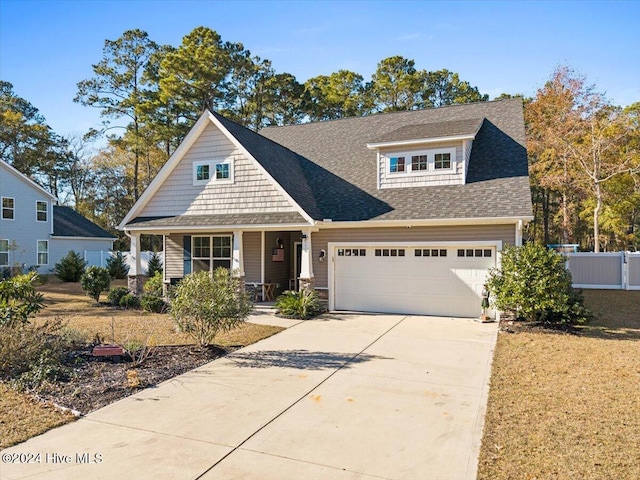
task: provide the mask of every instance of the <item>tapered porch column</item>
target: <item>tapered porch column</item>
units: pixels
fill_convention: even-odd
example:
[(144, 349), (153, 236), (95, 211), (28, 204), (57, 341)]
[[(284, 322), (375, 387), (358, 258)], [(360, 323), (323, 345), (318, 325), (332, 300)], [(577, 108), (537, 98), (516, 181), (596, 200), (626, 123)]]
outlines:
[(300, 286), (300, 290), (304, 289), (312, 291), (314, 290), (314, 278), (312, 262), (311, 231), (310, 229), (305, 229), (302, 231), (301, 252), (301, 259)]
[(231, 267), (233, 275), (242, 279), (245, 277), (243, 257), (242, 234), (244, 233), (241, 231), (233, 231), (233, 239), (232, 260)]
[(141, 264), (140, 238), (140, 234), (136, 233), (128, 234), (130, 241), (130, 254), (133, 261), (128, 272), (128, 287), (130, 291), (136, 294), (140, 294), (142, 291), (144, 282)]

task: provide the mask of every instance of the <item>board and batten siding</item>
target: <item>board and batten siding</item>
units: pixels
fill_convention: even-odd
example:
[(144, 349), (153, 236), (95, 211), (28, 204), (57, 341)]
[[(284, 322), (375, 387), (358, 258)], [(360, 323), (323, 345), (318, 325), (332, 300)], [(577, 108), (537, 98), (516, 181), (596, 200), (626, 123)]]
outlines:
[[(328, 264), (331, 260), (331, 254), (328, 250), (328, 242), (360, 242), (364, 244), (368, 242), (388, 242), (392, 244), (396, 242), (430, 242), (479, 241), (502, 241), (504, 245), (515, 245), (515, 225), (481, 225), (459, 226), (417, 227), (408, 228), (402, 227), (347, 229), (325, 229), (311, 234), (312, 244), (313, 268), (316, 287), (324, 288), (328, 287)], [(319, 253), (321, 249), (327, 251), (327, 258), (321, 264), (319, 260)]]
[[(460, 184), (464, 184), (463, 171), (464, 160), (461, 143), (439, 142), (437, 143), (419, 146), (413, 146), (381, 149), (379, 157), (379, 166), (380, 188), (400, 188), (416, 186), (430, 186)], [(455, 172), (447, 173), (435, 173), (430, 170), (429, 173), (417, 172), (402, 174), (393, 174), (388, 172), (388, 157), (394, 156), (400, 153), (408, 153), (409, 155), (426, 151), (431, 155), (433, 150), (444, 149), (446, 148), (455, 148), (455, 160), (456, 168)], [(407, 169), (411, 163), (410, 156), (406, 161)], [(433, 165), (429, 163), (429, 169)]]
[[(254, 164), (252, 160), (248, 158), (212, 123), (202, 133), (162, 185), (141, 211), (138, 216), (160, 216), (245, 213), (268, 212), (287, 212), (296, 211), (289, 201)], [(214, 179), (206, 185), (193, 185), (193, 166), (195, 162), (232, 159), (234, 183), (217, 183)]]

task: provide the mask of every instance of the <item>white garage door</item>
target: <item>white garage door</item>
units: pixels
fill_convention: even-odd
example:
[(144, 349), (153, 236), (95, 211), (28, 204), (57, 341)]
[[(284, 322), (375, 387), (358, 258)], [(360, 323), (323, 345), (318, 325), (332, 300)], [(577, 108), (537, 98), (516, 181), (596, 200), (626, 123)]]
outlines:
[(495, 266), (496, 247), (478, 246), (421, 246), (410, 247), (402, 246), (336, 246), (333, 253), (334, 261), (334, 309), (345, 310), (464, 317), (478, 317), (481, 313), (482, 290), (489, 269)]

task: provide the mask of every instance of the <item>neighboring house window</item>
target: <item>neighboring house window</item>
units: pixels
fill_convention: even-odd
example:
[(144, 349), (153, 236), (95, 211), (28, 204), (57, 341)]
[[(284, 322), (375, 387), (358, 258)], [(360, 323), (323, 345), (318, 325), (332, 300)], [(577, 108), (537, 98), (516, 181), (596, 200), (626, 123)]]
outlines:
[(233, 182), (233, 168), (231, 159), (224, 159), (226, 160), (199, 162), (193, 163), (193, 185), (207, 185), (210, 181), (225, 182)]
[(422, 171), (427, 170), (427, 166), (428, 164), (427, 159), (427, 155), (414, 155), (412, 157), (411, 170), (414, 171)]
[(193, 236), (192, 261), (192, 272), (203, 271), (212, 271), (219, 267), (231, 268), (232, 243), (231, 236)]
[(391, 157), (390, 160), (390, 173), (400, 173), (405, 172), (405, 157)]
[(2, 219), (13, 220), (15, 217), (15, 199), (8, 197), (2, 197)]
[(49, 246), (47, 240), (37, 240), (37, 265), (48, 265)]
[(435, 153), (434, 164), (435, 169), (451, 169), (451, 153)]
[(0, 240), (0, 267), (5, 267), (9, 265), (9, 241), (7, 240)]
[(37, 201), (36, 204), (36, 211), (37, 221), (45, 222), (47, 221), (48, 203), (44, 201)]

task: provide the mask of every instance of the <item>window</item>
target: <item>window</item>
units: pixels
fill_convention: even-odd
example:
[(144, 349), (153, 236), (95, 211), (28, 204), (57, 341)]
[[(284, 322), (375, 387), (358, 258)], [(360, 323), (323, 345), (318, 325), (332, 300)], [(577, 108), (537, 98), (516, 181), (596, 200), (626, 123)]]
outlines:
[(447, 257), (447, 249), (415, 249), (414, 252), (415, 257)]
[(391, 157), (390, 160), (390, 173), (400, 173), (405, 172), (405, 157)]
[(4, 267), (9, 265), (9, 242), (10, 241), (2, 239), (4, 240), (0, 240), (0, 267)]
[(436, 153), (434, 157), (434, 165), (435, 169), (451, 169), (451, 153)]
[(218, 163), (220, 164), (216, 164), (216, 179), (220, 180), (221, 179), (230, 179), (230, 167), (229, 163)]
[(233, 182), (233, 174), (232, 159), (224, 159), (224, 160), (200, 162), (193, 164), (193, 185), (206, 185), (212, 181)]
[(457, 249), (457, 257), (484, 257), (488, 258), (492, 257), (492, 249)]
[(36, 217), (37, 221), (45, 222), (47, 221), (48, 203), (44, 201), (37, 201), (36, 204)]
[(362, 256), (362, 257), (366, 256), (366, 249), (338, 249), (338, 256)]
[(428, 162), (427, 161), (427, 155), (414, 155), (412, 157), (411, 170), (414, 171), (426, 171), (427, 169)]
[(232, 244), (231, 236), (201, 236), (197, 237), (193, 236), (192, 261), (192, 272), (203, 271), (212, 271), (219, 267), (223, 267), (229, 269), (231, 268)]
[(48, 240), (37, 240), (37, 265), (48, 265), (48, 252), (49, 254), (48, 245)]
[(15, 217), (15, 199), (7, 197), (2, 197), (2, 219), (13, 220)]
[(203, 165), (196, 165), (196, 179), (194, 179), (198, 182), (204, 181), (208, 181), (210, 178), (210, 165), (206, 164), (201, 164)]

